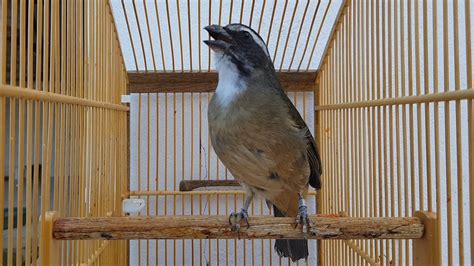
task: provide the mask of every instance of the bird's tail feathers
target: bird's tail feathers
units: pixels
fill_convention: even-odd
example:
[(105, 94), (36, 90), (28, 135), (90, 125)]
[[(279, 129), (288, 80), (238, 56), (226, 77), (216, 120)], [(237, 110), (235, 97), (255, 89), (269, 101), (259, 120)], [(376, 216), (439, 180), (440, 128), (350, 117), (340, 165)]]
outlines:
[[(293, 262), (297, 261), (301, 259), (307, 259), (308, 255), (309, 255), (308, 250), (308, 243), (306, 239), (288, 240), (290, 239), (277, 239), (274, 246), (275, 250), (280, 257), (290, 257)], [(274, 216), (277, 217), (285, 217), (285, 215), (273, 204)]]

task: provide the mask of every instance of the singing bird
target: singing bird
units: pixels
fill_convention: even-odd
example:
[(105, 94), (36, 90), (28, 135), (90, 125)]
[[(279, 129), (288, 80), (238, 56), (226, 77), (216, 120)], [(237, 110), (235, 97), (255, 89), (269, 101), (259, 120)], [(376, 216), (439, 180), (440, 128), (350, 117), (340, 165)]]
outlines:
[[(204, 41), (213, 51), (218, 77), (218, 85), (209, 105), (208, 114), (210, 137), (214, 149), (219, 158), (232, 174), (242, 185), (246, 192), (245, 202), (240, 212), (233, 213), (229, 219), (234, 229), (238, 230), (241, 221), (248, 222), (248, 208), (255, 194), (263, 197), (276, 216), (296, 217), (296, 224), (301, 225), (305, 235), (310, 222), (304, 197), (310, 185), (318, 190), (322, 187), (320, 177), (322, 173), (321, 161), (315, 141), (300, 114), (284, 92), (277, 77), (267, 46), (261, 37), (249, 27), (241, 24), (230, 24), (226, 26), (211, 25), (204, 28), (213, 39)], [(278, 239), (275, 243), (275, 249), (280, 256), (288, 257), (295, 261), (308, 257), (307, 239), (296, 240)]]

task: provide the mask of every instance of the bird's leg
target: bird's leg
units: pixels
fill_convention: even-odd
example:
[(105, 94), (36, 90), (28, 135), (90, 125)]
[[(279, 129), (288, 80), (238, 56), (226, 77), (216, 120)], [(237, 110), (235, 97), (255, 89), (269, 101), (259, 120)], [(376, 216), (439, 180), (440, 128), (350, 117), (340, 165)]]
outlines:
[(305, 236), (306, 238), (307, 231), (310, 226), (310, 220), (308, 216), (308, 213), (306, 203), (301, 193), (298, 193), (299, 198), (298, 202), (298, 206), (299, 212), (296, 218), (296, 227), (300, 224), (302, 225), (302, 229), (303, 233)]
[(250, 225), (248, 221), (248, 213), (247, 211), (250, 204), (254, 196), (254, 192), (250, 192), (246, 194), (246, 197), (244, 205), (243, 207), (242, 207), (240, 212), (232, 212), (229, 217), (229, 223), (232, 227), (232, 231), (237, 231), (239, 234), (240, 226), (240, 222), (242, 219), (246, 222), (247, 226), (248, 229)]

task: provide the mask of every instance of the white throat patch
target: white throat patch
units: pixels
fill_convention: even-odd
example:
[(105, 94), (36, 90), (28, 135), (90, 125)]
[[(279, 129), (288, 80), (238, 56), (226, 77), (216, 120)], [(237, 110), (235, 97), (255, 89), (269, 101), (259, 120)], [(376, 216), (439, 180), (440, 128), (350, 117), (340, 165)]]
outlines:
[(231, 62), (227, 56), (220, 54), (215, 54), (214, 58), (216, 63), (216, 68), (218, 72), (218, 83), (215, 95), (221, 104), (221, 105), (226, 106), (230, 104), (240, 93), (246, 89), (246, 85), (244, 81), (239, 77), (239, 72), (235, 65)]

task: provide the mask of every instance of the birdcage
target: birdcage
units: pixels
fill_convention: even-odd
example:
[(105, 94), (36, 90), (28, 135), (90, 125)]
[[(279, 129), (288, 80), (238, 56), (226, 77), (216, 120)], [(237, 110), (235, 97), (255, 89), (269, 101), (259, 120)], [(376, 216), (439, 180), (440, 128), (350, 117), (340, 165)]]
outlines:
[(302, 238), (301, 230), (294, 227), (294, 219), (272, 217), (264, 200), (255, 200), (250, 207), (250, 228), (242, 228), (239, 236), (229, 228), (227, 216), (244, 202), (244, 193), (211, 148), (207, 124), (207, 108), (218, 80), (210, 49), (201, 42), (209, 37), (202, 27), (212, 24), (243, 23), (253, 28), (266, 42), (282, 86), (309, 126), (318, 144), (323, 164), (322, 190), (308, 192), (307, 199), (313, 224), (309, 234), (309, 257), (296, 265), (471, 265), (474, 253), (474, 106), (472, 37), (474, 8), (470, 1), (424, 1), (234, 0), (226, 1), (176, 0), (115, 0), (109, 1), (3, 0), (1, 4), (0, 131), (0, 199), (4, 208), (0, 215), (2, 233), (0, 260), (5, 265), (284, 265), (293, 263), (281, 258), (272, 250), (276, 238)]

